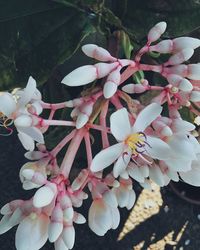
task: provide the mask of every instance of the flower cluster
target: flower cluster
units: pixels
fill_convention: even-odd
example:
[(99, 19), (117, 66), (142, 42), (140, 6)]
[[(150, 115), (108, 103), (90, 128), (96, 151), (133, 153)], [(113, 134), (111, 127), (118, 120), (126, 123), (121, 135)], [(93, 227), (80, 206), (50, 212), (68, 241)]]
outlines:
[[(99, 236), (103, 236), (108, 230), (117, 228), (120, 221), (119, 207), (131, 209), (135, 203), (136, 197), (133, 187), (133, 180), (137, 182), (144, 188), (151, 188), (152, 181), (161, 187), (165, 186), (172, 180), (176, 182), (180, 180), (195, 186), (200, 186), (200, 145), (194, 134), (196, 128), (194, 124), (183, 119), (181, 111), (183, 107), (199, 117), (200, 99), (200, 64), (191, 64), (187, 62), (192, 56), (196, 48), (200, 46), (200, 40), (188, 37), (182, 37), (164, 40), (159, 39), (166, 29), (166, 22), (160, 22), (149, 31), (147, 42), (137, 53), (133, 59), (121, 59), (114, 57), (106, 50), (94, 44), (87, 44), (82, 47), (83, 52), (88, 56), (100, 61), (93, 65), (87, 65), (79, 67), (63, 78), (62, 83), (72, 87), (85, 85), (96, 81), (96, 84), (80, 97), (60, 103), (52, 104), (44, 102), (33, 78), (29, 78), (27, 85), (24, 89), (18, 89), (10, 93), (1, 91), (0, 98), (1, 119), (13, 121), (22, 144), (27, 151), (25, 157), (30, 161), (22, 166), (19, 174), (24, 190), (36, 189), (35, 194), (28, 200), (14, 200), (2, 207), (1, 212), (3, 216), (0, 222), (0, 235), (6, 232), (11, 228), (18, 225), (16, 236), (16, 250), (39, 250), (47, 240), (55, 244), (55, 250), (67, 250), (73, 248), (75, 240), (75, 224), (81, 224), (87, 222), (85, 216), (76, 211), (89, 196), (92, 201), (88, 214), (88, 224), (91, 230)], [(69, 126), (69, 132), (50, 152), (45, 145), (45, 133), (50, 126)], [(87, 163), (75, 177), (71, 178), (71, 169), (76, 160), (76, 155), (82, 141), (85, 142)], [(135, 75), (139, 72), (152, 71), (161, 75), (163, 82), (160, 86), (154, 85), (145, 78), (140, 78), (139, 82), (131, 82), (130, 77)], [(142, 64), (143, 55), (153, 53), (166, 54), (164, 63)], [(92, 150), (91, 129), (101, 133), (102, 145), (101, 150), (94, 156)], [(66, 108), (71, 109), (71, 120), (54, 120), (54, 115), (57, 110)], [(154, 91), (154, 96), (145, 107), (139, 97)], [(67, 150), (62, 161), (59, 165), (57, 159), (61, 150)], [(44, 109), (50, 110), (48, 119), (42, 118)]]

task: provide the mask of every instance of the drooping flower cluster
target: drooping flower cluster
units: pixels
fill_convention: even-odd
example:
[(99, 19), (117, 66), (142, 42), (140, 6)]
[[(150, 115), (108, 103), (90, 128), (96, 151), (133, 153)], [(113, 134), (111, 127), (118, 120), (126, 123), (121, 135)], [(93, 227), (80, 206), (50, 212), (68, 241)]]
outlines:
[[(120, 221), (119, 207), (131, 209), (135, 203), (136, 197), (133, 186), (136, 180), (143, 188), (151, 188), (151, 181), (162, 187), (167, 185), (171, 180), (176, 182), (180, 180), (195, 186), (200, 186), (200, 146), (198, 140), (194, 135), (195, 127), (191, 121), (184, 121), (181, 110), (183, 106), (195, 115), (199, 117), (200, 89), (200, 64), (192, 64), (186, 63), (192, 56), (196, 48), (200, 46), (200, 39), (181, 37), (170, 40), (159, 40), (166, 28), (166, 22), (160, 22), (149, 31), (147, 42), (138, 52), (133, 59), (119, 59), (113, 56), (106, 50), (94, 44), (87, 44), (82, 47), (83, 52), (88, 56), (100, 61), (93, 65), (80, 66), (62, 79), (63, 84), (73, 87), (85, 85), (96, 81), (96, 84), (80, 97), (55, 104), (51, 104), (43, 102), (35, 81), (31, 76), (25, 89), (18, 89), (10, 93), (4, 92), (0, 94), (0, 115), (4, 128), (8, 126), (7, 120), (13, 121), (18, 133), (19, 138), (27, 152), (24, 156), (30, 161), (22, 166), (19, 175), (24, 190), (36, 189), (35, 194), (28, 200), (13, 200), (2, 207), (1, 212), (3, 216), (0, 222), (0, 235), (6, 232), (11, 228), (18, 225), (16, 236), (16, 250), (39, 250), (47, 240), (53, 243), (56, 250), (67, 250), (73, 248), (75, 241), (75, 224), (81, 224), (86, 222), (86, 217), (76, 211), (89, 196), (92, 200), (88, 215), (88, 224), (91, 230), (99, 236), (103, 236), (108, 230), (117, 228)], [(69, 132), (50, 152), (45, 145), (45, 133), (50, 126), (69, 126)], [(73, 165), (76, 161), (77, 150), (83, 140), (85, 144), (87, 163), (74, 179), (70, 173)], [(163, 83), (159, 86), (152, 83), (143, 77), (137, 82), (132, 83), (130, 79), (140, 71), (150, 71), (158, 73), (163, 77)], [(161, 64), (145, 64), (140, 61), (144, 55), (153, 53), (165, 54), (167, 59)], [(91, 130), (95, 130), (101, 133), (102, 149), (93, 156), (91, 138)], [(54, 115), (57, 110), (65, 108), (71, 109), (71, 120), (55, 120)], [(139, 97), (156, 90), (156, 94), (145, 106)], [(63, 159), (59, 165), (57, 159), (61, 150), (67, 150)], [(49, 119), (44, 119), (42, 113), (44, 109), (50, 110)]]

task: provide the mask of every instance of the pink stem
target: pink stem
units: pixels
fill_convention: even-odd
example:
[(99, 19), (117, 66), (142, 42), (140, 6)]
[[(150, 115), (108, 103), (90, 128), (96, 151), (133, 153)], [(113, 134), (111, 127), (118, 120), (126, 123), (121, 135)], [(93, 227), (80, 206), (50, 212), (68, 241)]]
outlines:
[(41, 123), (40, 121), (41, 125), (42, 126), (46, 126), (44, 127), (49, 126), (75, 126), (75, 122), (71, 121), (55, 120), (48, 120), (42, 119)]
[(138, 70), (148, 71), (152, 71), (160, 73), (162, 73), (163, 69), (163, 66), (161, 65), (153, 65), (139, 64), (138, 66)]
[(95, 124), (87, 124), (87, 128), (95, 129), (101, 131), (103, 131), (107, 133), (110, 133), (110, 128), (103, 126)]
[(91, 147), (90, 136), (89, 132), (86, 132), (84, 136), (85, 143), (87, 156), (88, 166), (88, 168), (90, 168), (92, 160), (92, 152)]
[[(107, 100), (104, 105), (101, 111), (100, 116), (100, 125), (106, 128), (106, 118), (108, 111), (109, 101)], [(106, 131), (101, 131), (102, 141), (103, 148), (106, 148), (110, 146), (107, 133)]]
[(157, 86), (153, 86), (149, 85), (147, 88), (147, 90), (163, 90), (164, 88), (165, 87)]
[(123, 106), (120, 101), (118, 97), (117, 98), (115, 94), (110, 100), (113, 105), (114, 105), (117, 110), (123, 108)]
[[(48, 120), (52, 120), (55, 113), (55, 111), (53, 108), (50, 112), (50, 114)], [(44, 133), (48, 130), (49, 126), (45, 127), (42, 131)]]
[(138, 71), (138, 67), (136, 66), (130, 66), (122, 73), (121, 78), (121, 80), (119, 85), (123, 83), (124, 82), (136, 72)]
[(53, 104), (42, 102), (42, 107), (45, 109), (51, 109), (55, 110), (59, 109), (66, 108), (66, 102), (58, 103), (57, 104)]
[(56, 157), (56, 156), (65, 145), (73, 138), (76, 132), (75, 128), (72, 132), (71, 130), (71, 133), (64, 137), (64, 139), (49, 153), (54, 157)]
[(67, 178), (68, 178), (71, 168), (75, 158), (77, 152), (81, 142), (86, 132), (86, 130), (84, 127), (76, 131), (76, 133), (75, 135), (71, 141), (64, 158), (61, 165), (61, 174), (62, 174)]

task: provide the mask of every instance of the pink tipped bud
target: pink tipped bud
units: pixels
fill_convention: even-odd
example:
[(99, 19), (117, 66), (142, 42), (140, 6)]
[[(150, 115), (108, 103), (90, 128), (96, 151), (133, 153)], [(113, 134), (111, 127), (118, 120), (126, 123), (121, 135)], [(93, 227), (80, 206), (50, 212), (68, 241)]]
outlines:
[(122, 89), (123, 91), (130, 94), (137, 93), (142, 93), (147, 90), (147, 87), (141, 84), (129, 84), (125, 85)]
[(121, 77), (120, 73), (121, 67), (118, 67), (117, 69), (110, 73), (104, 86), (103, 93), (104, 93), (104, 97), (108, 99), (109, 98), (110, 98), (116, 93), (118, 85), (119, 85)]
[(63, 216), (65, 221), (67, 222), (72, 220), (74, 215), (74, 212), (73, 207), (68, 207), (64, 209), (63, 212)]
[(88, 176), (88, 171), (85, 169), (83, 169), (79, 174), (75, 180), (73, 182), (71, 186), (72, 190), (75, 191), (79, 189), (86, 180)]
[(79, 129), (83, 127), (88, 121), (90, 116), (92, 113), (93, 107), (93, 103), (91, 102), (87, 102), (89, 103), (84, 103), (86, 104), (81, 107), (80, 108), (79, 113), (77, 117), (76, 124), (76, 128)]
[[(37, 208), (43, 207), (49, 205), (52, 201), (55, 196), (55, 192), (54, 189), (57, 189), (55, 184), (51, 183), (51, 184), (44, 186), (37, 190), (33, 198), (33, 205)], [(54, 184), (54, 188), (53, 186)]]
[(84, 99), (82, 98), (76, 98), (72, 100), (66, 102), (66, 107), (70, 107), (70, 108), (74, 107), (79, 106), (84, 102)]
[(85, 217), (81, 214), (76, 212), (75, 211), (73, 221), (78, 224), (84, 224), (86, 221)]
[(193, 86), (190, 81), (186, 79), (181, 77), (181, 76), (173, 74), (169, 75), (167, 77), (168, 82), (183, 91), (191, 91), (193, 88)]
[(11, 201), (11, 202), (6, 204), (2, 207), (0, 211), (2, 215), (7, 215), (12, 213), (19, 207), (23, 204), (23, 200), (13, 200), (15, 201)]
[(173, 41), (171, 40), (164, 40), (162, 41), (157, 44), (153, 46), (150, 46), (149, 49), (150, 52), (155, 51), (161, 53), (171, 53), (173, 50)]
[(151, 43), (159, 39), (161, 35), (165, 32), (167, 26), (166, 22), (161, 22), (157, 23), (153, 28), (151, 28), (148, 34), (148, 43)]
[(109, 52), (105, 49), (96, 45), (92, 44), (89, 44), (82, 46), (82, 50), (87, 56), (95, 59), (101, 61), (114, 61), (117, 59), (113, 57), (112, 57)]
[(54, 242), (58, 239), (62, 232), (63, 228), (63, 212), (59, 204), (57, 204), (55, 208), (53, 210), (51, 216), (51, 221), (49, 225), (48, 232), (50, 242)]
[(30, 127), (32, 124), (32, 118), (28, 115), (21, 115), (17, 117), (14, 121), (14, 123), (16, 127)]
[(71, 199), (67, 196), (69, 195), (66, 195), (62, 196), (62, 197), (60, 201), (61, 207), (63, 209), (64, 211), (64, 209), (72, 206), (72, 204)]
[(192, 56), (194, 52), (194, 50), (190, 48), (185, 48), (187, 49), (184, 49), (177, 53), (171, 56), (165, 65), (175, 65), (180, 64), (190, 59)]
[(199, 102), (200, 100), (200, 92), (198, 91), (192, 91), (190, 96), (190, 100), (194, 102)]
[(74, 245), (75, 239), (75, 231), (73, 226), (66, 226), (63, 231), (62, 236), (64, 242), (68, 249), (72, 249)]
[(113, 82), (109, 81), (107, 81), (104, 85), (103, 91), (104, 97), (108, 99), (110, 98), (116, 93), (117, 89), (117, 84)]
[(188, 72), (187, 76), (189, 79), (196, 80), (200, 80), (200, 64), (189, 64), (188, 67)]
[(63, 80), (62, 79), (62, 83), (68, 86), (80, 86), (85, 85), (91, 82), (92, 82), (97, 79), (97, 70), (95, 66), (91, 65), (84, 65), (86, 66), (82, 66), (72, 71), (72, 72), (65, 76)]
[(188, 71), (188, 65), (180, 64), (182, 65), (178, 65), (170, 67), (165, 67), (164, 70), (165, 75), (171, 74), (175, 74), (183, 77), (187, 77)]
[(163, 136), (171, 136), (173, 133), (171, 129), (164, 123), (160, 121), (157, 121), (157, 120), (153, 122), (152, 125), (155, 130)]
[(173, 43), (174, 51), (179, 51), (186, 48), (196, 49), (197, 48), (200, 46), (200, 40), (195, 38), (187, 37), (181, 37), (173, 39)]
[(102, 78), (106, 76), (118, 66), (120, 64), (117, 62), (113, 63), (109, 63), (111, 64), (105, 63), (98, 63), (94, 65), (96, 67), (97, 77), (98, 79)]

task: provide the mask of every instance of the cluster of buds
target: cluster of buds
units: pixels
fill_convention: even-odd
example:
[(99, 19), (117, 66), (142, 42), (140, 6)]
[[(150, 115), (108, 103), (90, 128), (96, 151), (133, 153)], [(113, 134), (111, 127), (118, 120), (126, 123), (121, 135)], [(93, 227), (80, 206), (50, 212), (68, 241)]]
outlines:
[[(161, 36), (166, 30), (166, 22), (160, 22), (149, 31), (147, 42), (138, 52), (132, 60), (113, 57), (108, 51), (94, 44), (87, 44), (82, 47), (83, 52), (88, 56), (96, 60), (101, 61), (93, 65), (87, 65), (79, 67), (64, 77), (62, 83), (68, 86), (74, 87), (88, 84), (98, 80), (95, 86), (87, 90), (84, 95), (75, 99), (53, 104), (43, 102), (40, 93), (37, 89), (35, 80), (30, 77), (26, 88), (17, 90), (11, 93), (3, 92), (0, 96), (0, 109), (2, 118), (12, 120), (18, 132), (19, 139), (28, 151), (24, 156), (30, 161), (22, 166), (19, 174), (24, 190), (36, 189), (35, 193), (30, 200), (14, 200), (1, 208), (0, 235), (19, 223), (16, 234), (16, 250), (40, 250), (48, 239), (54, 245), (56, 250), (67, 250), (73, 248), (75, 241), (75, 224), (81, 224), (86, 222), (87, 215), (82, 215), (76, 211), (89, 196), (92, 201), (88, 214), (88, 225), (93, 232), (100, 236), (105, 235), (108, 230), (117, 228), (120, 221), (119, 208), (131, 209), (134, 205), (136, 198), (133, 184), (137, 182), (144, 188), (151, 188), (152, 181), (161, 187), (166, 186), (171, 180), (176, 182), (180, 180), (195, 186), (200, 186), (200, 145), (194, 134), (196, 128), (192, 122), (186, 121), (181, 117), (181, 110), (183, 106), (198, 117), (200, 105), (200, 64), (192, 64), (184, 63), (192, 57), (194, 50), (200, 46), (200, 40), (187, 37), (182, 37), (160, 41)], [(69, 133), (49, 152), (44, 143), (44, 135), (50, 126), (68, 126)], [(126, 82), (130, 77), (135, 75), (139, 71), (150, 71), (158, 73), (163, 77), (163, 82), (160, 86), (154, 85), (143, 77), (136, 83)], [(76, 176), (70, 174), (82, 141), (84, 141), (87, 163)], [(144, 54), (154, 52), (168, 55), (163, 58), (168, 58), (165, 62), (151, 65), (142, 63), (141, 60)], [(101, 133), (102, 149), (94, 156), (92, 146), (95, 141), (94, 132), (91, 137), (91, 129)], [(57, 110), (65, 108), (71, 109), (71, 120), (55, 120), (54, 115)], [(145, 107), (138, 97), (152, 91), (157, 93)], [(66, 145), (66, 153), (59, 165), (56, 158)], [(48, 120), (41, 117), (44, 109), (50, 110)], [(34, 151), (36, 141), (38, 149)], [(168, 112), (163, 112), (164, 107)]]

